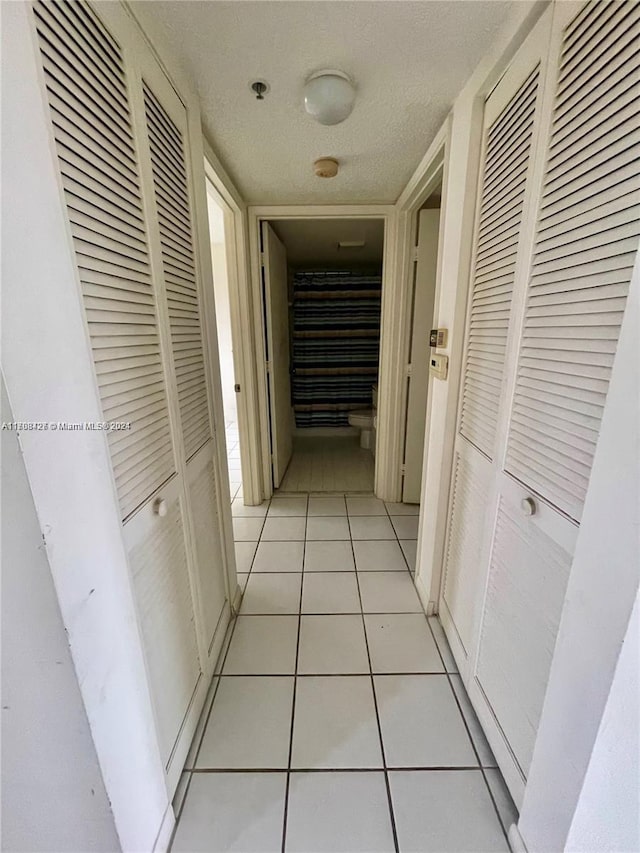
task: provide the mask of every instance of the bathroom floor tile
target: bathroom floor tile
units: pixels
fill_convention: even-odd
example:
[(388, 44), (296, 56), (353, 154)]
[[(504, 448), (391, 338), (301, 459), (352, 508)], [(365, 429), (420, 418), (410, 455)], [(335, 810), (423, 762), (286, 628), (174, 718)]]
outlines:
[(232, 519), (233, 525), (234, 541), (239, 542), (246, 541), (257, 542), (260, 538), (264, 523), (264, 518), (240, 517), (235, 517)]
[(319, 677), (304, 677), (297, 680), (293, 738), (292, 769), (304, 769), (377, 768), (383, 766), (370, 676), (325, 676)]
[(280, 853), (281, 848), (286, 785), (286, 773), (194, 773), (171, 849), (175, 853)]
[(400, 547), (397, 541), (387, 540), (379, 540), (369, 541), (362, 540), (353, 542), (353, 548), (356, 564), (356, 568), (360, 571), (407, 571), (407, 565)]
[(399, 539), (403, 539), (408, 540), (413, 539), (417, 539), (418, 533), (419, 516), (402, 515), (400, 516), (392, 516), (391, 519), (394, 529)]
[(385, 506), (390, 516), (413, 515), (418, 516), (420, 511), (420, 505), (418, 504), (395, 503), (391, 502), (385, 502)]
[(294, 677), (251, 676), (222, 676), (204, 735), (197, 761), (196, 768), (225, 769), (259, 769), (263, 768), (286, 769), (288, 760)]
[(443, 675), (375, 675), (374, 680), (387, 767), (477, 767), (477, 761), (447, 677)]
[(346, 516), (347, 513), (345, 500), (344, 496), (334, 497), (313, 497), (309, 498), (308, 516)]
[(311, 614), (361, 613), (361, 609), (355, 572), (344, 573), (334, 572), (305, 572), (303, 578), (302, 614)]
[(305, 537), (306, 517), (275, 517), (267, 516), (262, 533), (261, 541), (303, 541)]
[(346, 496), (347, 509), (349, 516), (386, 516), (387, 512), (383, 501), (372, 496), (362, 497)]
[(424, 613), (409, 572), (358, 572), (358, 576), (363, 612), (372, 613), (416, 612)]
[(352, 540), (396, 540), (396, 535), (388, 517), (384, 516), (349, 516), (349, 522), (351, 533)]
[(410, 772), (394, 771), (389, 773), (392, 800), (400, 852), (418, 851), (427, 853), (507, 853), (509, 849), (480, 771), (428, 771)]
[(242, 498), (235, 498), (232, 502), (232, 516), (237, 517), (254, 517), (263, 518), (266, 516), (269, 506), (269, 501), (266, 501), (257, 506), (245, 506)]
[(223, 675), (240, 674), (260, 675), (265, 674), (291, 674), (295, 672), (296, 651), (298, 631), (298, 615), (274, 616), (241, 616), (237, 620), (223, 670)]
[(403, 614), (379, 615), (369, 614), (364, 617), (372, 669), (373, 673), (414, 673), (445, 672), (440, 657), (424, 614)]
[(369, 664), (364, 630), (361, 615), (303, 615), (301, 620), (298, 663), (298, 674), (316, 674), (369, 673)]
[(305, 545), (304, 572), (334, 572), (355, 571), (355, 566), (351, 541), (307, 541)]
[(290, 782), (285, 850), (289, 853), (389, 853), (395, 849), (384, 774), (380, 772), (356, 773), (352, 772), (312, 773), (296, 772), (291, 774)]
[(307, 497), (280, 497), (276, 496), (271, 501), (268, 513), (269, 517), (289, 517), (306, 516), (307, 512)]
[(251, 569), (252, 563), (257, 547), (258, 543), (254, 541), (255, 542), (235, 542), (234, 545), (236, 557), (236, 569), (238, 573), (243, 573), (248, 574)]
[(252, 573), (248, 581), (243, 598), (240, 611), (242, 615), (255, 614), (269, 614), (273, 615), (288, 614), (295, 614), (299, 613), (302, 574), (294, 573)]
[(307, 541), (315, 540), (319, 541), (342, 540), (350, 540), (349, 526), (346, 517), (310, 517), (307, 520)]
[(262, 541), (259, 545), (253, 563), (252, 572), (301, 572), (303, 563), (304, 543), (296, 541)]
[(412, 573), (415, 573), (417, 556), (417, 540), (408, 540), (404, 539), (399, 542), (409, 568)]

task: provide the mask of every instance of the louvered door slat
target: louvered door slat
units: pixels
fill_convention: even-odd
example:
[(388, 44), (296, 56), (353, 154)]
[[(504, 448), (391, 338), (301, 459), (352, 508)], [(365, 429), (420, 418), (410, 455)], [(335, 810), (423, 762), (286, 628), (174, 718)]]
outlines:
[[(504, 359), (524, 199), (538, 84), (538, 68), (523, 84), (488, 130), (484, 163), (477, 233), (472, 297), (467, 337), (468, 354), (464, 370), (459, 432), (490, 458), (494, 451), (498, 409), (501, 395)], [(474, 362), (471, 347), (477, 358)]]
[[(153, 289), (124, 69), (120, 49), (88, 5), (80, 3), (36, 2), (34, 10), (58, 156), (105, 421), (130, 421), (131, 429), (108, 433), (115, 478), (123, 520), (132, 514), (175, 471)], [(110, 360), (114, 346), (119, 358)]]
[[(189, 200), (189, 189), (187, 184), (183, 136), (148, 86), (144, 83), (144, 98), (154, 184), (160, 229), (160, 237), (172, 342), (175, 354), (187, 331), (191, 342), (190, 355), (193, 360), (194, 369), (187, 372), (176, 370), (176, 377), (182, 430), (186, 456), (189, 460), (211, 436), (201, 323), (197, 292)], [(193, 294), (190, 308), (184, 298), (185, 290)]]
[[(631, 3), (613, 4), (615, 11), (600, 3), (590, 3), (588, 14), (577, 16), (566, 33), (525, 316), (522, 345), (514, 398), (514, 411), (537, 411), (536, 420), (530, 424), (521, 417), (511, 425), (507, 450), (506, 469), (575, 520), (580, 519), (615, 350), (635, 256), (640, 240), (640, 169), (637, 158), (640, 141), (636, 117), (640, 114), (640, 61), (636, 43), (640, 32), (640, 6)], [(558, 460), (548, 442), (539, 440), (547, 424), (551, 441), (558, 423), (579, 424), (593, 438), (588, 447), (558, 441), (564, 461), (554, 472), (549, 466), (549, 459)], [(586, 143), (582, 133), (586, 127), (590, 135)], [(605, 355), (599, 359), (588, 357), (590, 353)], [(556, 471), (564, 472), (560, 482)]]

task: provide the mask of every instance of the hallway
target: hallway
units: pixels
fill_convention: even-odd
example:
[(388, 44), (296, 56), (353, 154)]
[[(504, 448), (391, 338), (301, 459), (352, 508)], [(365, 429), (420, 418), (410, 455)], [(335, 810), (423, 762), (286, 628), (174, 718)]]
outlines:
[(412, 582), (419, 508), (383, 502), (371, 496), (277, 496), (260, 507), (246, 507), (237, 499), (233, 507), (241, 587), (245, 589), (240, 615), (231, 626), (175, 802), (179, 819), (172, 850), (177, 851), (261, 851), (372, 853), (376, 851), (507, 851), (506, 828), (518, 817), (468, 701), (437, 618), (426, 619)]

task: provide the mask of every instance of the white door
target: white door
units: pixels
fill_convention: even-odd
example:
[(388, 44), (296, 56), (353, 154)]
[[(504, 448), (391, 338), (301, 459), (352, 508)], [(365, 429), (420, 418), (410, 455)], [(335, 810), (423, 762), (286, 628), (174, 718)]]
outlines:
[[(548, 68), (538, 121), (533, 112), (519, 131), (513, 117), (502, 131), (493, 123), (492, 100), (513, 74), (520, 74), (533, 55), (533, 34), (487, 103), (484, 171), (476, 237), (473, 289), (467, 335), (441, 612), (471, 697), (516, 802), (521, 801), (535, 743), (570, 568), (640, 232), (640, 171), (638, 164), (640, 93), (637, 84), (640, 60), (634, 44), (640, 30), (640, 6), (632, 4), (555, 4), (552, 31), (534, 51)], [(496, 122), (503, 122), (516, 103), (534, 82), (531, 75)], [(492, 141), (499, 141), (495, 168), (491, 167)], [(517, 211), (514, 199), (522, 192), (522, 207)], [(487, 214), (503, 193), (501, 205)]]
[[(130, 24), (119, 30), (120, 10), (106, 3), (101, 14), (88, 4), (36, 3), (33, 7), (59, 169), (104, 420), (129, 422), (131, 428), (107, 434), (156, 724), (156, 733), (170, 793), (175, 789), (203, 702), (212, 665), (210, 644), (226, 600), (219, 523), (216, 513), (210, 405), (193, 226), (191, 172), (185, 108), (142, 41), (129, 44)], [(124, 49), (110, 27), (123, 39)]]
[(293, 433), (293, 415), (291, 403), (289, 325), (287, 258), (285, 247), (267, 222), (262, 222), (263, 271), (263, 294), (266, 318), (267, 371), (273, 479), (273, 488), (279, 488), (292, 455)]
[(422, 475), (426, 460), (424, 450), (430, 355), (429, 336), (433, 323), (433, 316), (436, 282), (440, 212), (437, 208), (420, 211), (418, 223), (418, 245), (414, 292), (406, 427), (405, 436), (404, 473), (402, 500), (406, 503), (420, 503)]
[(193, 585), (202, 626), (202, 660), (207, 661), (211, 652), (214, 635), (226, 600), (221, 539), (221, 520), (218, 516), (214, 462), (215, 445), (210, 408), (211, 393), (208, 385), (206, 347), (201, 309), (202, 295), (199, 291), (194, 240), (192, 176), (187, 155), (188, 129), (185, 109), (167, 78), (158, 75), (154, 65), (148, 65), (143, 71), (144, 111), (155, 206), (154, 220), (158, 227), (167, 314), (168, 348), (171, 354), (180, 438), (195, 562)]
[(564, 34), (534, 242), (527, 278), (524, 311), (514, 341), (518, 341), (517, 365), (507, 389), (496, 484), (495, 517), (473, 687), (485, 698), (504, 733), (524, 781), (529, 770), (567, 584), (640, 233), (640, 169), (637, 156), (640, 145), (640, 57), (636, 48), (640, 31), (639, 5), (589, 3), (575, 16), (575, 9), (558, 13)]
[(464, 351), (463, 375), (455, 447), (447, 542), (440, 607), (441, 619), (457, 641), (452, 643), (462, 656), (461, 671), (466, 675), (472, 657), (478, 598), (482, 595), (480, 555), (488, 522), (489, 500), (496, 455), (499, 408), (503, 393), (507, 341), (521, 232), (530, 182), (534, 128), (538, 122), (541, 89), (540, 60), (548, 30), (544, 30), (541, 23), (524, 46), (519, 63), (511, 67), (491, 94), (485, 105), (481, 178), (474, 243), (474, 263)]

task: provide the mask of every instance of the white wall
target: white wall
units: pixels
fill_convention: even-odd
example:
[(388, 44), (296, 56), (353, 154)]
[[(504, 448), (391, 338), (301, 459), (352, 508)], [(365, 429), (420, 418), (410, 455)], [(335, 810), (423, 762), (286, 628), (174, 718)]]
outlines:
[(640, 597), (637, 596), (617, 666), (612, 686), (602, 719), (576, 811), (574, 815), (565, 849), (574, 853), (616, 853), (640, 850), (640, 654)]
[(224, 224), (224, 213), (212, 197), (207, 195), (213, 271), (216, 321), (223, 401), (225, 420), (237, 420), (236, 406), (235, 383), (229, 285), (227, 266)]
[[(120, 847), (82, 700), (25, 469), (16, 431), (1, 431), (2, 473), (2, 849), (8, 853), (113, 851)], [(2, 381), (2, 422), (13, 420)]]
[[(518, 827), (528, 850), (554, 852), (564, 849), (608, 700), (615, 670), (638, 589), (640, 574), (640, 328), (640, 252), (637, 258), (610, 383), (609, 390), (555, 648), (548, 685)], [(631, 731), (622, 734), (624, 748), (633, 750), (632, 731), (637, 731), (638, 719)], [(601, 826), (602, 836), (614, 840), (616, 830), (612, 823)]]

